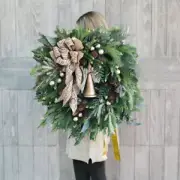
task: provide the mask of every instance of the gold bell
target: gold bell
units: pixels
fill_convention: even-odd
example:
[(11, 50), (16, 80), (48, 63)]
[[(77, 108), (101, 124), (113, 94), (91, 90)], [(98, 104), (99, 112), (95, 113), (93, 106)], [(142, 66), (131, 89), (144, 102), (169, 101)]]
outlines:
[(88, 73), (85, 86), (84, 91), (84, 97), (88, 98), (92, 98), (96, 97), (96, 94), (93, 81), (92, 74), (92, 68), (90, 64), (89, 63), (88, 69)]

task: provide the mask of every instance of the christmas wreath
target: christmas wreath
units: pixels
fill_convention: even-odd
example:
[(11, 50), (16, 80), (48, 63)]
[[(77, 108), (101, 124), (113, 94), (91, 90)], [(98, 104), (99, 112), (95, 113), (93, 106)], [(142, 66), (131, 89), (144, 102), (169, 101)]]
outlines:
[(33, 49), (34, 58), (37, 62), (37, 65), (32, 69), (31, 74), (35, 76), (36, 80), (34, 89), (36, 92), (36, 99), (47, 107), (46, 112), (41, 122), (40, 126), (44, 126), (47, 124), (51, 124), (53, 130), (61, 129), (66, 131), (70, 131), (72, 137), (75, 137), (76, 143), (80, 142), (84, 135), (88, 134), (92, 140), (94, 140), (98, 132), (102, 131), (110, 136), (121, 122), (129, 122), (133, 121), (131, 117), (133, 111), (137, 111), (142, 100), (138, 83), (138, 79), (136, 71), (137, 61), (137, 57), (136, 48), (124, 42), (126, 35), (120, 28), (114, 28), (106, 30), (101, 28), (94, 30), (88, 30), (81, 28), (76, 28), (71, 31), (61, 30), (58, 27), (55, 32), (56, 36), (52, 38), (41, 35), (39, 42), (43, 45), (34, 50)]

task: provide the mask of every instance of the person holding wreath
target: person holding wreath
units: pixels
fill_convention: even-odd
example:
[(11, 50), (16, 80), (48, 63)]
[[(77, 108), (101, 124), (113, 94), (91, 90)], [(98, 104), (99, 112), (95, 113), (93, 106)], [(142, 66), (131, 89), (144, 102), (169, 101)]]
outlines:
[[(76, 180), (90, 180), (90, 178), (93, 180), (106, 180), (105, 169), (105, 162), (107, 159), (108, 145), (110, 140), (108, 136), (103, 134), (102, 132), (99, 132), (97, 136), (95, 141), (91, 140), (90, 141), (89, 135), (82, 139), (82, 140), (79, 145), (74, 145), (76, 141), (72, 138), (68, 138), (67, 143), (67, 153), (69, 158), (73, 159), (73, 163)], [(80, 17), (77, 21), (77, 25), (81, 27), (86, 29), (91, 30), (102, 27), (107, 29), (108, 27), (107, 23), (105, 19), (101, 14), (97, 12), (92, 11), (86, 13)]]

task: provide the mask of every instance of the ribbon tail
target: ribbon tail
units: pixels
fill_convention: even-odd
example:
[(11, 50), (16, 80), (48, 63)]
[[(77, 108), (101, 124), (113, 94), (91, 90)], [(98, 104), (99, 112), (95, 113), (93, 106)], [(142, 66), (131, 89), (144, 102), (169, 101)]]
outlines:
[(115, 132), (111, 137), (113, 147), (114, 155), (115, 160), (120, 161), (121, 159), (120, 153), (119, 140), (118, 131), (116, 128)]

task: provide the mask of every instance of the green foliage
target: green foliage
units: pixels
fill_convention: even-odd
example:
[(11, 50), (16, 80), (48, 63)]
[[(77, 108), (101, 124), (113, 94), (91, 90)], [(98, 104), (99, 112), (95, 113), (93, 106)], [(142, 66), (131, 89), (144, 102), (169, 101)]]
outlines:
[(110, 35), (111, 39), (112, 39), (116, 42), (122, 42), (127, 36), (128, 35), (124, 33), (122, 29), (118, 28), (113, 28), (111, 29), (110, 30), (111, 34)]
[[(71, 134), (76, 140), (76, 144), (80, 143), (80, 142), (85, 135), (89, 135), (90, 139), (94, 140), (96, 138), (98, 131), (107, 132), (110, 136), (121, 122), (132, 122), (131, 115), (133, 111), (138, 111), (143, 99), (142, 98), (138, 84), (137, 67), (137, 55), (136, 48), (127, 44), (122, 44), (122, 40), (126, 39), (126, 35), (122, 29), (114, 28), (107, 30), (101, 28), (91, 31), (80, 28), (73, 29), (72, 31), (60, 30), (58, 27), (55, 32), (56, 37), (47, 37), (41, 34), (40, 36), (39, 42), (43, 45), (32, 51), (34, 55), (33, 57), (37, 64), (31, 71), (31, 75), (36, 78), (36, 83), (34, 89), (36, 92), (36, 98), (42, 105), (46, 106), (47, 110), (41, 123), (40, 126), (43, 126), (51, 124), (54, 131), (61, 129), (65, 131), (70, 130)], [(74, 117), (68, 103), (64, 106), (58, 99), (65, 86), (65, 78), (60, 77), (60, 72), (62, 67), (55, 62), (50, 55), (50, 52), (54, 46), (57, 46), (58, 41), (69, 37), (75, 37), (82, 41), (84, 47), (83, 51), (84, 55), (83, 60), (83, 67), (81, 68), (87, 69), (89, 63), (91, 63), (96, 73), (95, 77), (100, 80), (94, 84), (97, 95), (97, 97), (93, 99), (84, 98), (82, 92), (78, 96), (81, 102), (85, 102), (86, 107), (83, 113), (84, 116), (77, 121), (73, 121)], [(116, 97), (113, 101), (111, 98), (112, 95)], [(121, 87), (121, 90), (117, 91), (117, 87)], [(84, 127), (85, 124), (89, 124), (85, 128)], [(61, 78), (62, 82), (57, 81)], [(100, 50), (105, 53), (99, 53)], [(93, 55), (94, 52), (96, 56)]]
[(71, 33), (70, 34), (71, 37), (75, 37), (83, 41), (85, 37), (89, 34), (88, 30), (86, 30), (82, 28), (78, 27), (77, 29), (73, 29)]
[(113, 66), (113, 67), (117, 66), (122, 67), (123, 65), (122, 60), (121, 62), (121, 57), (122, 53), (117, 49), (116, 50), (113, 46), (112, 48), (109, 44), (109, 46), (105, 47), (105, 55), (108, 60), (107, 63), (110, 65), (108, 66)]
[(68, 37), (69, 36), (69, 32), (64, 29), (62, 29), (60, 30), (58, 26), (55, 31), (56, 37), (58, 42), (58, 40), (61, 40)]
[(53, 47), (51, 43), (49, 42), (47, 37), (45, 35), (41, 34), (40, 35), (40, 39), (38, 41), (46, 47), (50, 49)]

